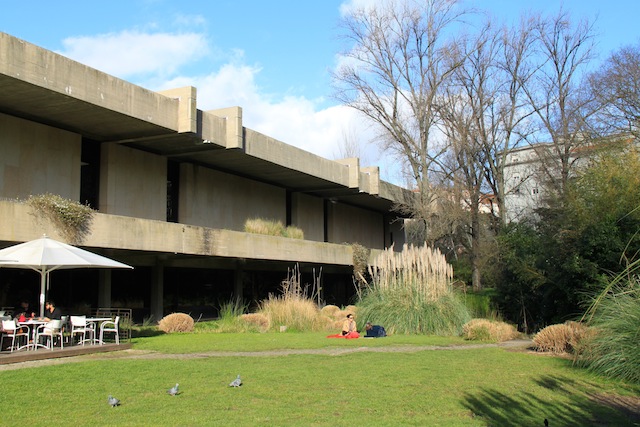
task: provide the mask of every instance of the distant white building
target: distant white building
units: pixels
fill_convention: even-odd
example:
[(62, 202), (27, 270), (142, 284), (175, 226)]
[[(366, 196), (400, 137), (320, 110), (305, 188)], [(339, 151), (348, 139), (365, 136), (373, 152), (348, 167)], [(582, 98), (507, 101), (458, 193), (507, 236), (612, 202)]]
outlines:
[[(536, 208), (541, 207), (552, 194), (553, 190), (549, 183), (552, 176), (559, 176), (561, 168), (559, 158), (554, 154), (555, 146), (550, 143), (540, 143), (513, 149), (506, 157), (504, 172), (505, 184), (505, 206), (507, 222), (519, 221), (526, 218), (531, 218)], [(569, 160), (571, 170), (587, 166), (597, 153), (614, 148), (619, 149), (634, 141), (633, 137), (626, 134), (612, 138), (608, 138), (605, 142), (582, 144), (572, 148)]]
[(506, 157), (504, 172), (505, 184), (505, 204), (506, 218), (507, 222), (518, 221), (533, 214), (534, 210), (540, 205), (542, 197), (545, 191), (542, 184), (544, 180), (538, 153), (534, 150), (532, 146), (517, 148), (511, 151)]

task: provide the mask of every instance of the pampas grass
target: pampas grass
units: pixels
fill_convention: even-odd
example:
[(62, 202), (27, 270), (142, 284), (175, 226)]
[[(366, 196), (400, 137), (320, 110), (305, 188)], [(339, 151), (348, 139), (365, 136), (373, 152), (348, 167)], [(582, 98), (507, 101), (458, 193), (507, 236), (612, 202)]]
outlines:
[(393, 247), (388, 248), (377, 257), (373, 265), (369, 266), (369, 273), (374, 284), (382, 291), (386, 291), (410, 287), (427, 300), (433, 301), (450, 292), (453, 275), (453, 269), (438, 249), (432, 249), (425, 245), (420, 247), (404, 244), (402, 252), (394, 252)]
[(472, 318), (464, 303), (453, 291), (452, 286), (453, 270), (439, 250), (434, 250), (426, 246), (418, 247), (404, 245), (401, 253), (394, 252), (392, 247), (381, 253), (369, 268), (369, 272), (372, 282), (365, 290), (358, 305), (359, 323), (369, 321), (384, 326), (389, 334), (397, 333), (408, 334), (461, 335), (462, 326)]

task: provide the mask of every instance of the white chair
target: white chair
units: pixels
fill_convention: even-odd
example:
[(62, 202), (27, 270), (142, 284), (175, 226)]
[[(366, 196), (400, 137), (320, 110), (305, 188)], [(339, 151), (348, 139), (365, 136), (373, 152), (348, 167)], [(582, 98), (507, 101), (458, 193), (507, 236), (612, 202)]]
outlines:
[(115, 341), (118, 346), (119, 344), (119, 322), (120, 316), (115, 316), (115, 320), (109, 321), (104, 321), (100, 326), (100, 344), (104, 344), (104, 333), (106, 332), (110, 333), (114, 333)]
[[(12, 352), (16, 349), (20, 349), (20, 341), (23, 337), (25, 341), (25, 347), (29, 342), (29, 333), (27, 327), (27, 332), (24, 332), (24, 328), (21, 327), (16, 324), (15, 320), (2, 320), (2, 324), (3, 334), (0, 340), (0, 350), (2, 347), (3, 341), (5, 337), (13, 339), (9, 350)], [(18, 346), (16, 346), (16, 339), (18, 342)]]
[(87, 324), (86, 316), (70, 316), (71, 328), (71, 342), (73, 343), (76, 335), (81, 336), (78, 343), (84, 345), (86, 341), (90, 342), (94, 339), (95, 335), (94, 329)]
[[(55, 342), (54, 343), (54, 338), (58, 337), (59, 339), (61, 350), (63, 347), (63, 332), (62, 321), (53, 319), (45, 324), (38, 327), (36, 331), (36, 340), (35, 342), (37, 346), (41, 346), (50, 350), (53, 350)], [(41, 338), (44, 338), (43, 343), (41, 343)]]

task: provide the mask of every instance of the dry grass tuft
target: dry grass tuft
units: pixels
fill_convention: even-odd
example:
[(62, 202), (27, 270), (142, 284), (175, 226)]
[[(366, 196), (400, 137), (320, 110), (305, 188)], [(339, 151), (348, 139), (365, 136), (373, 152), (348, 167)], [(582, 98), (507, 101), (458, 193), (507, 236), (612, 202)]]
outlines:
[(339, 317), (340, 315), (341, 310), (338, 306), (332, 305), (327, 305), (321, 308), (321, 314), (327, 316), (328, 318), (335, 319)]
[(270, 318), (261, 313), (251, 313), (249, 314), (244, 314), (240, 316), (241, 320), (252, 326), (255, 326), (259, 331), (264, 332), (268, 331), (271, 326)]
[(471, 340), (478, 340), (496, 342), (501, 342), (511, 340), (519, 337), (520, 335), (516, 328), (512, 325), (508, 324), (504, 322), (477, 318), (479, 319), (473, 319), (465, 324), (463, 327), (463, 338)]
[(249, 219), (245, 222), (244, 231), (248, 233), (252, 233), (300, 239), (304, 239), (304, 233), (302, 229), (294, 226), (284, 226), (282, 222), (278, 221), (272, 221), (259, 218), (252, 219)]
[(166, 333), (183, 332), (192, 332), (194, 328), (194, 321), (192, 317), (187, 314), (183, 313), (173, 313), (166, 316), (160, 320), (158, 327), (160, 330)]
[(313, 331), (328, 330), (329, 326), (326, 321), (328, 317), (321, 314), (315, 302), (310, 299), (301, 297), (277, 297), (270, 294), (269, 298), (261, 302), (258, 312), (270, 320), (271, 327), (287, 326), (288, 330), (305, 331)]
[(546, 352), (552, 352), (557, 354), (568, 353), (572, 353), (579, 348), (581, 342), (593, 334), (593, 330), (578, 322), (569, 321), (563, 324), (559, 324), (551, 325), (543, 329), (534, 336), (533, 341), (535, 347), (537, 351)]

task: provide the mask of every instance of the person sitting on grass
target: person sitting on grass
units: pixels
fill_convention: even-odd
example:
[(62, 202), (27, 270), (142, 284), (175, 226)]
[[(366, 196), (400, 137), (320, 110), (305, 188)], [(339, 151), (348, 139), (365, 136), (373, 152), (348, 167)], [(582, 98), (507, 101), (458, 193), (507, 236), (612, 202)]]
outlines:
[(343, 322), (341, 334), (346, 338), (355, 338), (359, 337), (359, 333), (357, 331), (357, 327), (354, 317), (351, 313), (346, 316), (346, 320)]
[(327, 338), (346, 338), (348, 339), (353, 338), (359, 338), (360, 334), (358, 333), (356, 323), (353, 314), (348, 314), (345, 321), (343, 323), (341, 332), (337, 334), (327, 336)]
[(367, 322), (365, 326), (366, 332), (365, 338), (370, 338), (385, 337), (386, 333), (385, 328), (379, 325), (374, 325), (370, 322)]

